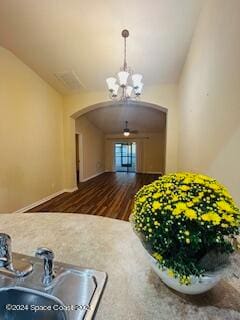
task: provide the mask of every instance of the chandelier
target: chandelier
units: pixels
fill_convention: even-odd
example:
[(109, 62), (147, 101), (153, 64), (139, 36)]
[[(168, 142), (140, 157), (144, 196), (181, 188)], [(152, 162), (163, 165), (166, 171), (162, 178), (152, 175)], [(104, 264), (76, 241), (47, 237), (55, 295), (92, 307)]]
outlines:
[(143, 83), (141, 81), (143, 77), (141, 74), (132, 74), (131, 69), (127, 66), (126, 53), (127, 50), (126, 45), (126, 39), (129, 35), (129, 31), (125, 29), (122, 32), (122, 36), (124, 39), (124, 56), (123, 65), (117, 75), (117, 78), (114, 77), (110, 77), (106, 79), (107, 84), (111, 99), (118, 101), (125, 101), (129, 99), (137, 99), (141, 95), (143, 87)]

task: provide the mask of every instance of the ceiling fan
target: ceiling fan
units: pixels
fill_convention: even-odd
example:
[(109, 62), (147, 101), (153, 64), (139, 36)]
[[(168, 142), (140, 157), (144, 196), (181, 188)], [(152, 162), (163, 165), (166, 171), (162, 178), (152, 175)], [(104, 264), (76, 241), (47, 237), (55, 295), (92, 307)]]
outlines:
[(123, 131), (123, 135), (126, 137), (127, 137), (131, 134), (129, 133), (136, 134), (138, 133), (138, 130), (130, 130), (128, 127), (128, 121), (125, 121), (125, 127)]

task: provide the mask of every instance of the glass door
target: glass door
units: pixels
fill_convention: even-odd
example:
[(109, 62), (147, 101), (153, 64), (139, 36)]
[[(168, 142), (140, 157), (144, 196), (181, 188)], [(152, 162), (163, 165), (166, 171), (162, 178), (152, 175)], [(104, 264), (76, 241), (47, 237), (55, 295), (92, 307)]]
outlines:
[(118, 172), (135, 172), (136, 170), (136, 143), (134, 142), (132, 143), (116, 143), (115, 146), (115, 170)]

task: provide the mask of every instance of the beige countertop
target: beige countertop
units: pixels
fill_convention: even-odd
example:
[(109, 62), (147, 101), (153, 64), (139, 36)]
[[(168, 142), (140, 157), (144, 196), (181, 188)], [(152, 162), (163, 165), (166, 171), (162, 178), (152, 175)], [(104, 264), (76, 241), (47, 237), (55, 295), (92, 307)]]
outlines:
[(0, 214), (0, 232), (10, 233), (12, 240), (13, 251), (34, 256), (34, 250), (40, 246), (47, 246), (53, 249), (57, 260), (68, 263), (108, 272), (108, 280), (95, 319), (100, 320), (191, 320), (240, 320), (240, 279), (229, 282), (222, 281), (213, 289), (207, 293), (199, 296), (189, 296), (176, 293), (165, 286), (151, 269), (145, 256), (144, 251), (139, 241), (133, 232), (128, 222), (88, 215), (55, 213), (31, 213), (27, 214)]

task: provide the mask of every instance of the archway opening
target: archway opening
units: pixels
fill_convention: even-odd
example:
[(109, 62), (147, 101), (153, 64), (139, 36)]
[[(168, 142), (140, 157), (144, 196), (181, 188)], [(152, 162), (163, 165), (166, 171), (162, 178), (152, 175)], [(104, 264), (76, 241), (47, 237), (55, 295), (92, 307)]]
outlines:
[[(120, 103), (106, 102), (100, 103), (83, 108), (72, 115), (72, 117), (75, 121), (75, 134), (79, 134), (81, 145), (79, 151), (79, 139), (75, 147), (76, 151), (76, 159), (79, 159), (76, 163), (76, 182), (78, 176), (80, 181), (86, 181), (104, 172), (127, 171), (135, 171), (139, 173), (156, 174), (160, 175), (165, 173), (166, 159), (167, 119), (167, 109), (151, 103), (133, 101), (126, 103)], [(127, 120), (130, 132), (128, 137), (124, 136), (123, 131)], [(125, 150), (133, 150), (136, 146), (135, 159), (133, 159), (133, 153), (125, 155)], [(116, 150), (122, 150), (123, 152), (117, 160)], [(123, 145), (123, 148), (116, 148), (116, 145)], [(134, 148), (131, 147), (135, 144)]]

